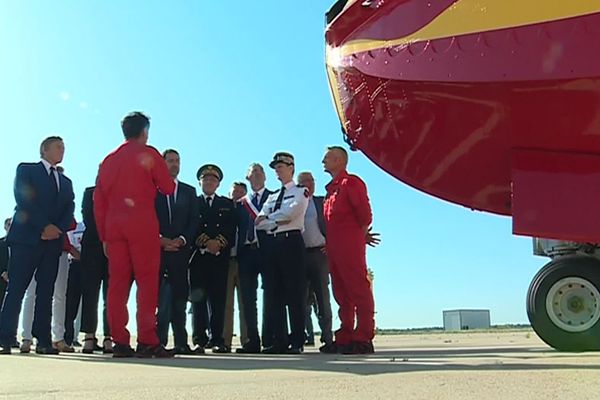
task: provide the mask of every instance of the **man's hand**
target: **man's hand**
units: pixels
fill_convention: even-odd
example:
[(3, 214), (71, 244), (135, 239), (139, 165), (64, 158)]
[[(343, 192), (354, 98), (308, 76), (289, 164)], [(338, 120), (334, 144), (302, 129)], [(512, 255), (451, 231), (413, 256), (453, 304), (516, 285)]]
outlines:
[(48, 224), (44, 229), (42, 232), (41, 237), (42, 240), (54, 240), (59, 238), (62, 233), (62, 232), (58, 227), (53, 224)]
[(102, 244), (103, 248), (103, 252), (105, 257), (108, 258), (108, 247), (106, 242), (103, 242)]
[(268, 218), (265, 216), (258, 216), (255, 220), (255, 225), (258, 225), (262, 222)]
[(8, 271), (4, 271), (0, 274), (0, 278), (6, 282), (8, 282)]
[(207, 251), (214, 255), (218, 255), (221, 249), (221, 245), (219, 241), (212, 239), (206, 243), (206, 247)]
[(173, 246), (177, 248), (177, 249), (181, 248), (185, 246), (185, 241), (180, 237), (177, 238), (172, 240), (173, 244)]
[(69, 253), (72, 257), (75, 260), (79, 261), (81, 258), (80, 252), (75, 248), (73, 246), (69, 251)]
[(160, 239), (160, 243), (162, 248), (165, 249), (168, 247), (169, 247), (173, 246), (173, 242), (172, 240), (165, 237), (161, 237)]
[(372, 227), (369, 227), (365, 235), (366, 243), (368, 245), (372, 247), (375, 247), (380, 244), (380, 240), (379, 238), (380, 234), (372, 232)]

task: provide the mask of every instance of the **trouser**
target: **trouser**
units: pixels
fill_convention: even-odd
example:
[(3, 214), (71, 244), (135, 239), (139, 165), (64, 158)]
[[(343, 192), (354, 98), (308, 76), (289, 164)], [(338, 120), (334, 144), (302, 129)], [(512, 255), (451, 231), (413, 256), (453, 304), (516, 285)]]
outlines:
[(36, 288), (36, 301), (32, 326), (32, 335), (37, 338), (39, 347), (51, 347), (51, 339), (52, 299), (58, 268), (58, 261), (61, 251), (62, 239), (47, 241), (42, 241), (35, 246), (16, 244), (10, 246), (11, 255), (10, 264), (10, 274), (9, 281), (2, 310), (0, 314), (0, 346), (10, 346), (15, 343), (19, 316), (25, 291), (31, 282), (34, 276), (39, 283)]
[(137, 232), (123, 232), (120, 240), (113, 239), (107, 242), (109, 265), (108, 312), (109, 324), (114, 342), (121, 345), (130, 345), (130, 333), (126, 327), (129, 319), (127, 304), (132, 283), (136, 281), (137, 294), (136, 298), (137, 308), (136, 320), (137, 324), (137, 340), (138, 344), (149, 346), (155, 346), (160, 344), (157, 334), (156, 323), (156, 313), (158, 302), (160, 255), (160, 247), (159, 234), (151, 229), (143, 230), (138, 227), (130, 227)]
[[(329, 344), (333, 342), (332, 324), (332, 312), (330, 300), (329, 285), (329, 269), (327, 260), (327, 256), (323, 253), (322, 248), (310, 248), (306, 250), (306, 267), (309, 290), (315, 294), (316, 300), (318, 321), (321, 332), (321, 342)], [(309, 303), (307, 309), (309, 319), (310, 317)]]
[(107, 304), (108, 282), (109, 278), (108, 273), (108, 261), (103, 252), (102, 245), (99, 243), (83, 243), (81, 254), (81, 273), (82, 295), (82, 311), (80, 331), (87, 334), (96, 334), (98, 323), (98, 310), (100, 290), (102, 287), (103, 309), (103, 333), (104, 337), (111, 337), (111, 333), (108, 321)]
[(0, 276), (0, 311), (2, 308), (4, 299), (7, 286), (7, 282), (2, 278)]
[[(242, 283), (242, 292), (245, 297), (244, 292), (252, 296), (252, 291), (243, 288), (258, 287), (257, 277), (260, 272), (263, 292), (262, 296), (263, 300), (261, 336), (262, 346), (266, 348), (274, 345), (274, 340), (275, 332), (288, 332), (288, 326), (285, 308), (276, 308), (277, 301), (274, 290), (268, 290), (269, 284), (274, 281), (275, 275), (274, 271), (269, 264), (272, 258), (274, 239), (272, 235), (268, 235), (263, 231), (258, 231), (257, 235), (259, 247), (254, 254), (251, 254), (253, 266), (249, 270), (245, 265), (241, 267)], [(246, 313), (247, 325), (251, 330), (250, 316), (254, 314)], [(247, 248), (244, 248), (240, 256), (245, 259)], [(246, 308), (252, 303), (244, 298)], [(252, 340), (252, 333), (249, 331), (249, 339)], [(276, 321), (280, 324), (277, 328), (275, 325)], [(249, 310), (257, 309), (255, 307)]]
[[(264, 261), (260, 249), (254, 246), (246, 246), (240, 250), (238, 255), (239, 265), (239, 271), (240, 291), (242, 299), (242, 303), (247, 330), (248, 343), (254, 345), (260, 345), (260, 340), (258, 328), (258, 311), (257, 304), (258, 282), (259, 274), (262, 274)], [(268, 325), (268, 320), (271, 315), (263, 315), (263, 324)], [(263, 310), (266, 306), (263, 301)]]
[(366, 246), (364, 233), (359, 230), (335, 230), (328, 227), (327, 238), (327, 253), (332, 281), (332, 286), (334, 297), (339, 306), (338, 314), (341, 322), (341, 327), (335, 333), (336, 342), (341, 345), (347, 345), (353, 342), (367, 342), (373, 339), (375, 330), (374, 311), (374, 300), (370, 282), (368, 276), (366, 261)]
[(306, 312), (305, 317), (305, 325), (306, 341), (311, 343), (315, 343), (314, 332), (314, 328), (312, 319), (312, 315), (313, 311), (318, 317), (318, 310), (316, 302), (316, 297), (313, 289), (309, 287), (307, 293), (308, 293), (307, 300)]
[[(52, 301), (52, 307), (51, 330), (52, 341), (56, 342), (64, 340), (65, 328), (66, 298), (67, 285), (69, 272), (68, 252), (62, 252), (59, 258), (58, 265), (58, 270), (54, 286)], [(37, 284), (35, 277), (33, 277), (26, 291), (23, 303), (22, 314), (22, 338), (25, 340), (32, 340), (33, 336), (32, 330), (35, 312)]]
[(240, 279), (238, 258), (232, 257), (229, 262), (229, 270), (226, 291), (225, 316), (224, 319), (224, 329), (223, 333), (225, 344), (226, 345), (231, 348), (233, 339), (234, 318), (235, 310), (234, 304), (237, 291), (237, 298), (239, 318), (240, 334), (240, 345), (244, 345), (248, 340), (244, 306), (240, 288)]
[(187, 248), (174, 252), (161, 252), (161, 261), (160, 288), (159, 294), (158, 321), (157, 329), (160, 342), (166, 347), (168, 340), (169, 326), (171, 326), (173, 331), (174, 341), (176, 347), (185, 347), (188, 343), (188, 334), (186, 328), (186, 312), (187, 300), (189, 295), (188, 272), (189, 250)]
[[(304, 243), (300, 231), (293, 231), (280, 234), (275, 237), (270, 256), (270, 260), (267, 264), (270, 270), (270, 278), (265, 283), (265, 290), (269, 293), (270, 303), (272, 307), (274, 331), (273, 336), (273, 346), (284, 348), (289, 344), (293, 347), (300, 348), (304, 345), (305, 339), (304, 331), (306, 300), (306, 267), (304, 262), (305, 252)], [(291, 331), (289, 335), (286, 328), (286, 305), (289, 312), (289, 318)]]
[(169, 326), (171, 325), (173, 332), (175, 347), (185, 347), (188, 343), (188, 336), (186, 328), (186, 313), (187, 299), (179, 296), (174, 296), (172, 285), (167, 279), (162, 279), (160, 284), (158, 314), (158, 334), (161, 345), (166, 346), (168, 341)]
[[(193, 340), (195, 344), (203, 346), (206, 345), (206, 331), (210, 328), (210, 340), (214, 346), (219, 345), (224, 345), (223, 331), (224, 327), (224, 319), (226, 296), (226, 289), (228, 274), (228, 263), (229, 257), (223, 254), (218, 257), (208, 253), (203, 255), (197, 253), (190, 265), (190, 280), (191, 296), (193, 303)], [(206, 319), (206, 313), (202, 308), (208, 306), (208, 322)]]
[(66, 296), (65, 326), (64, 341), (70, 346), (77, 337), (79, 330), (75, 328), (75, 323), (80, 307), (82, 295), (81, 284), (81, 262), (77, 260), (72, 260), (70, 264)]

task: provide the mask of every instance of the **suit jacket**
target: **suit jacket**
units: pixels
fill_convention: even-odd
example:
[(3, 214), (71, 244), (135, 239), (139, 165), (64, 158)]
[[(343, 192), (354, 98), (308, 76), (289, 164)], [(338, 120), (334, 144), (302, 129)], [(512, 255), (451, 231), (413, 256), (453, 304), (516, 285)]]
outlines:
[(16, 202), (15, 213), (12, 224), (7, 236), (8, 244), (21, 244), (34, 246), (40, 243), (42, 230), (49, 224), (54, 224), (62, 231), (66, 233), (74, 219), (74, 194), (71, 180), (62, 174), (58, 172), (59, 186), (58, 194), (54, 194), (54, 188), (51, 178), (42, 162), (36, 163), (21, 163), (17, 168), (14, 189), (14, 193)]
[[(246, 243), (247, 234), (249, 226), (255, 225), (247, 210), (241, 203), (236, 203), (236, 210), (238, 217), (238, 245), (237, 250), (239, 255), (243, 248), (245, 241)], [(271, 190), (265, 189), (259, 203), (258, 211), (261, 210), (269, 195), (273, 193)], [(261, 234), (260, 230), (258, 233)]]
[(322, 196), (313, 196), (313, 201), (314, 201), (317, 213), (319, 230), (324, 235), (322, 236), (326, 236), (326, 227), (324, 219), (323, 209), (324, 197)]
[(175, 197), (175, 204), (173, 204), (171, 212), (171, 223), (169, 220), (169, 213), (167, 201), (167, 196), (159, 192), (156, 197), (155, 204), (156, 211), (159, 222), (159, 229), (161, 236), (171, 239), (174, 239), (183, 236), (188, 246), (193, 245), (196, 238), (195, 234), (198, 226), (198, 202), (195, 188), (182, 182), (178, 182), (177, 189), (177, 193)]
[[(227, 259), (229, 258), (230, 250), (235, 244), (236, 227), (238, 223), (238, 219), (234, 209), (234, 205), (232, 200), (225, 197), (215, 195), (212, 206), (209, 208), (202, 195), (198, 197), (198, 223), (194, 241), (194, 246), (199, 249), (203, 247), (201, 243), (211, 239), (215, 239), (220, 241), (224, 245), (218, 257)], [(195, 243), (199, 238), (200, 246)], [(196, 252), (197, 255), (201, 252)], [(209, 253), (204, 254), (209, 255)]]
[(3, 272), (8, 270), (9, 258), (9, 251), (7, 242), (6, 237), (0, 239), (0, 274)]
[(96, 245), (97, 246), (101, 245), (96, 226), (96, 223), (94, 215), (93, 197), (95, 186), (86, 188), (83, 195), (82, 206), (82, 211), (83, 221), (86, 228), (83, 234), (82, 241), (82, 246)]

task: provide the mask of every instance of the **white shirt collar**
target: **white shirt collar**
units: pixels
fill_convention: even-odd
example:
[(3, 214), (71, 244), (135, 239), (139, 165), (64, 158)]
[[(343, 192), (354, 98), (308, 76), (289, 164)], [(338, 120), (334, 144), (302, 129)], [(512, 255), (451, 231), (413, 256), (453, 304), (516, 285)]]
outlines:
[(211, 201), (215, 199), (216, 194), (210, 195), (208, 195), (204, 193), (202, 193), (202, 195), (205, 201), (207, 201), (210, 197)]
[[(42, 158), (41, 161), (45, 168), (48, 174), (50, 174), (50, 168), (54, 166), (51, 164), (46, 160)], [(54, 165), (55, 169), (57, 168)]]
[(288, 190), (292, 188), (292, 187), (296, 186), (295, 182), (293, 180), (284, 185), (287, 191)]
[(266, 188), (263, 186), (261, 189), (255, 192), (253, 191), (251, 196), (249, 197), (253, 197), (255, 193), (258, 194), (259, 199), (260, 198), (262, 198), (264, 191), (265, 193)]

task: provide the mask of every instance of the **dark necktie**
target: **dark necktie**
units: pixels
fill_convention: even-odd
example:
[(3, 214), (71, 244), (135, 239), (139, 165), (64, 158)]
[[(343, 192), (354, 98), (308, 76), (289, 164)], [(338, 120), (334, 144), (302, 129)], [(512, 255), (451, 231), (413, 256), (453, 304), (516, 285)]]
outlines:
[(207, 196), (206, 201), (208, 208), (211, 208), (212, 204), (212, 199), (213, 201), (212, 197), (208, 197)]
[(57, 174), (56, 169), (53, 165), (51, 168), (50, 166), (50, 173), (49, 175), (51, 182), (54, 194), (57, 194), (59, 190), (57, 180)]
[(276, 211), (280, 209), (282, 204), (286, 188), (284, 185), (281, 189), (276, 201), (273, 211)]
[[(255, 228), (254, 223), (252, 219), (250, 219), (249, 222), (247, 234), (247, 241), (251, 243), (254, 242), (255, 238)], [(252, 204), (256, 207), (257, 211), (259, 208), (258, 193), (254, 193), (254, 195), (252, 199), (251, 200)]]
[(169, 216), (169, 223), (172, 223), (173, 209), (173, 202), (172, 197), (171, 195), (167, 195), (167, 201)]

